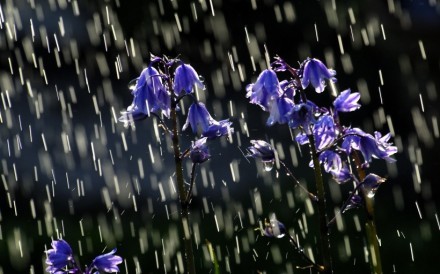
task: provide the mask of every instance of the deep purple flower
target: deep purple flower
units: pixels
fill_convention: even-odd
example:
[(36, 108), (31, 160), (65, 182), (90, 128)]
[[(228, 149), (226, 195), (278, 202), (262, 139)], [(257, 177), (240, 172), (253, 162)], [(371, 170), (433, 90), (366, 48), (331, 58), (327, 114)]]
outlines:
[(161, 77), (158, 71), (153, 67), (150, 66), (143, 70), (131, 94), (134, 96), (132, 104), (128, 107), (126, 111), (120, 113), (123, 115), (119, 119), (119, 121), (123, 122), (127, 125), (135, 121), (144, 119), (149, 116), (151, 112), (155, 112), (161, 110), (164, 115), (168, 117), (170, 112), (170, 98), (168, 93), (162, 83)]
[(319, 93), (323, 92), (325, 85), (325, 80), (328, 79), (333, 82), (337, 82), (335, 77), (336, 73), (333, 69), (328, 69), (320, 60), (308, 58), (308, 59), (304, 61), (302, 65), (301, 65), (303, 70), (301, 83), (304, 90), (310, 83), (314, 87), (316, 92)]
[(173, 88), (176, 95), (178, 96), (180, 95), (182, 91), (184, 91), (188, 94), (192, 92), (194, 85), (198, 86), (200, 89), (204, 89), (204, 86), (202, 82), (201, 82), (197, 73), (191, 65), (186, 65), (188, 64), (180, 63), (182, 64), (176, 68), (175, 72)]
[[(322, 152), (319, 156), (319, 160), (322, 165), (323, 163), (324, 170), (332, 175), (334, 180), (338, 183), (344, 183), (351, 179), (351, 174), (349, 170), (342, 161), (340, 155), (337, 153), (331, 150), (327, 150)], [(313, 167), (313, 162), (311, 162), (311, 166)]]
[(285, 225), (277, 220), (272, 220), (269, 222), (266, 221), (265, 226), (265, 228), (263, 232), (263, 235), (267, 237), (271, 237), (282, 238), (286, 235), (287, 231)]
[[(72, 249), (69, 244), (65, 241), (61, 239), (61, 240), (53, 240), (51, 244), (53, 249), (49, 249), (46, 253), (47, 253), (47, 258), (45, 262), (48, 266), (46, 269), (46, 271), (52, 274), (57, 273), (66, 268), (74, 262)], [(74, 272), (76, 269), (75, 267), (74, 269), (69, 269)], [(63, 271), (64, 273), (68, 271)]]
[(335, 99), (333, 103), (336, 112), (350, 112), (360, 108), (361, 106), (362, 105), (358, 104), (358, 100), (360, 99), (360, 93), (356, 92), (352, 94), (350, 89), (348, 89), (344, 91), (336, 98)]
[(274, 100), (270, 107), (270, 115), (266, 123), (267, 126), (271, 126), (275, 123), (283, 124), (288, 122), (289, 120), (288, 114), (289, 114), (294, 106), (294, 104), (292, 100), (285, 97), (281, 97), (275, 100)]
[(294, 80), (290, 81), (284, 80), (280, 82), (280, 87), (283, 93), (283, 95), (291, 100), (293, 100), (294, 97), (296, 93), (296, 90), (293, 83)]
[(246, 89), (247, 91), (246, 97), (250, 99), (250, 103), (259, 105), (264, 111), (268, 111), (271, 101), (275, 99), (280, 97), (281, 93), (280, 85), (276, 73), (272, 70), (267, 69), (262, 71), (257, 79), (257, 81), (253, 84), (248, 85)]
[(190, 125), (194, 133), (200, 132), (199, 133), (207, 132), (210, 126), (218, 122), (213, 119), (203, 103), (199, 102), (194, 102), (189, 108), (186, 122), (183, 127), (183, 130), (186, 130), (189, 125)]
[(123, 261), (121, 257), (113, 254), (117, 253), (116, 252), (116, 248), (114, 249), (108, 253), (98, 256), (95, 258), (90, 266), (90, 270), (94, 268), (101, 272), (119, 272), (119, 268), (117, 265), (121, 263)]
[(294, 128), (302, 127), (302, 128), (306, 133), (307, 134), (311, 134), (310, 127), (310, 125), (315, 123), (316, 122), (313, 111), (313, 107), (309, 104), (305, 103), (301, 103), (301, 104), (294, 105), (292, 109), (288, 115), (289, 117), (289, 127)]
[(363, 200), (361, 196), (356, 194), (352, 196), (345, 207), (342, 209), (342, 213), (344, 213), (349, 210), (357, 208), (362, 207), (363, 203)]
[(208, 139), (212, 139), (223, 136), (226, 136), (234, 132), (234, 129), (231, 127), (232, 123), (228, 119), (224, 119), (226, 120), (217, 121), (213, 120), (212, 124), (208, 126), (208, 128), (202, 133), (202, 137), (207, 137)]
[(261, 158), (263, 162), (273, 162), (275, 159), (275, 155), (274, 150), (270, 144), (262, 140), (252, 140), (250, 141), (252, 145), (253, 146), (247, 147), (251, 154), (246, 155), (249, 157), (256, 158)]
[(377, 158), (386, 160), (389, 162), (393, 162), (396, 160), (390, 157), (397, 152), (397, 148), (391, 145), (391, 143), (387, 143), (390, 137), (388, 134), (382, 137), (378, 132), (375, 133), (375, 137), (362, 131), (361, 129), (357, 128), (353, 128), (348, 130), (343, 134), (345, 135), (344, 140), (341, 146), (347, 154), (351, 154), (351, 149), (359, 150), (362, 154), (365, 164), (371, 162), (372, 158)]
[(371, 173), (367, 175), (362, 182), (362, 186), (364, 190), (364, 192), (369, 198), (373, 198), (378, 188), (382, 183), (386, 181), (386, 179), (379, 176), (375, 174)]
[(210, 156), (206, 142), (208, 138), (204, 136), (204, 138), (199, 139), (192, 144), (190, 151), (190, 157), (193, 163), (198, 163), (198, 164), (202, 163), (206, 161), (210, 158)]
[(316, 146), (318, 149), (322, 149), (326, 147), (332, 143), (335, 139), (337, 135), (337, 130), (334, 123), (332, 116), (328, 115), (322, 115), (315, 124), (314, 127), (313, 131), (315, 138)]

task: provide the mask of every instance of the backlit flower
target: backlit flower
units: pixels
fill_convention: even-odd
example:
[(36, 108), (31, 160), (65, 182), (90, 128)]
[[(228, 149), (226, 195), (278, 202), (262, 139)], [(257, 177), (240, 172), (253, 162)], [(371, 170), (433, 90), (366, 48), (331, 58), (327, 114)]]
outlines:
[(294, 106), (294, 104), (292, 100), (285, 97), (281, 97), (273, 101), (270, 107), (270, 115), (266, 123), (266, 125), (271, 126), (275, 123), (283, 124), (288, 122), (289, 118), (288, 115), (291, 111)]
[(188, 114), (187, 119), (183, 127), (183, 130), (186, 130), (190, 125), (191, 127), (193, 132), (196, 133), (202, 133), (208, 131), (209, 127), (215, 123), (217, 122), (213, 119), (203, 103), (198, 102), (194, 102), (190, 107), (188, 111)]
[(107, 272), (119, 272), (119, 268), (117, 265), (122, 263), (122, 261), (123, 261), (121, 257), (117, 255), (113, 255), (116, 253), (116, 248), (114, 249), (108, 253), (98, 256), (95, 258), (90, 266), (90, 269), (96, 268), (98, 271)]
[(209, 155), (207, 144), (206, 146), (207, 136), (203, 138), (199, 139), (192, 144), (190, 151), (190, 157), (192, 162), (200, 164), (206, 161), (210, 158), (210, 153)]
[(319, 93), (323, 92), (325, 85), (325, 80), (330, 80), (333, 82), (337, 82), (335, 77), (336, 73), (333, 69), (328, 69), (320, 60), (309, 58), (303, 62), (302, 67), (302, 77), (301, 82), (303, 89), (307, 88), (310, 82), (313, 87), (314, 87), (316, 92)]
[(259, 105), (264, 111), (268, 111), (271, 101), (275, 99), (280, 97), (281, 93), (280, 85), (276, 73), (272, 70), (267, 69), (262, 71), (257, 79), (257, 81), (253, 84), (248, 85), (246, 89), (247, 91), (246, 97), (250, 99), (250, 103)]
[(207, 137), (208, 139), (212, 139), (223, 136), (226, 136), (234, 132), (234, 129), (231, 127), (232, 123), (227, 119), (219, 121), (215, 121), (213, 118), (213, 122), (209, 125), (207, 129), (202, 132), (202, 137)]
[(271, 145), (268, 143), (262, 140), (252, 140), (250, 141), (252, 145), (253, 146), (248, 147), (248, 150), (252, 153), (247, 155), (249, 157), (258, 158), (262, 159), (263, 162), (273, 162), (275, 158), (275, 154), (273, 149)]
[(64, 269), (68, 269), (66, 268), (73, 263), (73, 253), (71, 248), (69, 244), (65, 241), (61, 239), (62, 240), (56, 240), (51, 242), (52, 248), (47, 251), (47, 258), (45, 262), (48, 266), (46, 269), (47, 272), (52, 273), (56, 273)]
[(197, 73), (191, 65), (186, 65), (188, 64), (180, 63), (182, 64), (176, 68), (175, 73), (173, 87), (174, 91), (178, 96), (180, 95), (182, 91), (184, 91), (188, 94), (191, 93), (195, 85), (201, 89), (204, 89), (204, 86), (199, 77)]
[(344, 91), (336, 98), (335, 99), (333, 103), (336, 112), (350, 112), (360, 108), (361, 106), (362, 105), (358, 104), (358, 100), (360, 99), (360, 94), (357, 92), (353, 93), (352, 94), (350, 89), (348, 89)]

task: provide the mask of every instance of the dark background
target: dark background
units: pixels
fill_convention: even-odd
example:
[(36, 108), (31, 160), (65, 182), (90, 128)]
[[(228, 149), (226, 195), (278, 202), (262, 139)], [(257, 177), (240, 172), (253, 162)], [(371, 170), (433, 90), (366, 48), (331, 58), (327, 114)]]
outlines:
[[(135, 129), (126, 129), (114, 120), (133, 100), (126, 84), (138, 75), (149, 61), (149, 54), (178, 56), (189, 63), (204, 77), (207, 90), (199, 94), (217, 120), (230, 117), (236, 130), (232, 139), (215, 142), (209, 147), (213, 158), (203, 165), (198, 176), (191, 218), (197, 242), (196, 261), (201, 273), (210, 273), (211, 265), (204, 241), (209, 240), (215, 248), (222, 272), (311, 273), (295, 267), (305, 265), (286, 240), (261, 238), (255, 229), (261, 221), (273, 214), (292, 231), (299, 233), (300, 243), (311, 250), (319, 262), (316, 216), (307, 210), (305, 197), (281, 171), (264, 172), (261, 165), (247, 160), (242, 153), (252, 139), (266, 139), (283, 148), (286, 162), (309, 189), (314, 190), (313, 176), (306, 148), (302, 148), (302, 157), (286, 126), (264, 127), (268, 114), (247, 103), (245, 88), (266, 67), (265, 50), (271, 56), (278, 55), (293, 65), (310, 56), (318, 58), (337, 71), (337, 89), (361, 91), (363, 108), (342, 118), (346, 125), (358, 126), (369, 132), (393, 130), (394, 140), (399, 149), (397, 164), (373, 163), (370, 171), (389, 178), (376, 195), (376, 218), (385, 273), (438, 273), (439, 222), (438, 218), (439, 170), (438, 114), (440, 5), (433, 1), (213, 1), (214, 16), (209, 2), (201, 1), (1, 1), (0, 18), (0, 149), (1, 153), (0, 220), (0, 273), (43, 273), (45, 256), (44, 250), (50, 248), (51, 239), (60, 236), (69, 242), (82, 265), (89, 264), (95, 256), (114, 247), (125, 260), (121, 273), (175, 273), (180, 251), (177, 197), (169, 181), (174, 169), (169, 140), (154, 130), (155, 120), (150, 119), (137, 123)], [(335, 273), (370, 273), (364, 254), (363, 210), (354, 210), (346, 213), (331, 236)], [(328, 178), (328, 214), (332, 217), (352, 186), (340, 186)], [(331, 95), (311, 93), (309, 98), (323, 105), (329, 104)], [(189, 131), (182, 134), (182, 147), (188, 147), (193, 137)], [(426, 59), (421, 54), (420, 43), (426, 51)], [(344, 54), (340, 50), (338, 35), (343, 44)], [(189, 177), (189, 164), (184, 172)], [(60, 30), (61, 19), (65, 32)], [(182, 27), (179, 31), (177, 17)]]

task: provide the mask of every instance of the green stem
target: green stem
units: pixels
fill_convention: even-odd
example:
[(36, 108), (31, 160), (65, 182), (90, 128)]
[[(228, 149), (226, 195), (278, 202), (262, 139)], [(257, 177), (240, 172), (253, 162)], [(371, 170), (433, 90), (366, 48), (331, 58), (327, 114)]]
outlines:
[[(365, 203), (366, 220), (365, 227), (367, 239), (368, 249), (370, 260), (371, 274), (383, 274), (382, 267), (379, 245), (377, 237), (377, 233), (376, 229), (374, 213), (374, 197), (368, 197), (367, 193), (363, 190), (363, 196)], [(353, 156), (356, 166), (357, 172), (359, 176), (360, 181), (364, 181), (366, 175), (365, 171), (362, 167), (362, 163), (359, 154), (354, 150)]]
[(318, 210), (320, 231), (321, 241), (321, 250), (324, 268), (321, 273), (329, 274), (333, 272), (332, 270), (332, 266), (330, 248), (330, 240), (329, 235), (328, 220), (326, 210), (326, 205), (325, 192), (322, 173), (315, 145), (315, 140), (313, 134), (309, 134), (308, 136), (311, 155), (313, 161), (314, 169), (318, 200)]
[[(184, 245), (185, 251), (184, 258), (186, 262), (186, 269), (187, 273), (192, 274), (196, 273), (194, 260), (194, 256), (191, 237), (191, 233), (189, 223), (189, 205), (186, 199), (186, 194), (183, 175), (182, 159), (180, 151), (179, 138), (179, 134), (177, 120), (177, 110), (176, 112), (177, 103), (175, 99), (175, 93), (171, 91), (172, 100), (171, 105), (172, 134), (172, 139), (176, 172), (176, 179), (178, 190), (178, 195), (180, 204), (181, 214), (181, 220), (182, 224)], [(172, 88), (171, 76), (168, 79), (168, 85), (171, 90)], [(170, 75), (167, 66), (165, 68), (166, 75)]]

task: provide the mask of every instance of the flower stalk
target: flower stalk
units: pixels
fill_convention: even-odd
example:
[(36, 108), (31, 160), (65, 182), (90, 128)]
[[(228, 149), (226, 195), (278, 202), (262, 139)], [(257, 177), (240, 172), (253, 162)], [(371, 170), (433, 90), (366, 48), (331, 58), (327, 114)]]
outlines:
[(321, 241), (321, 249), (323, 264), (323, 269), (320, 273), (332, 273), (332, 267), (330, 247), (330, 243), (328, 221), (326, 209), (326, 205), (325, 192), (322, 173), (315, 145), (315, 139), (312, 133), (308, 135), (310, 151), (314, 167), (315, 180), (316, 184), (318, 201), (318, 210), (320, 231)]

